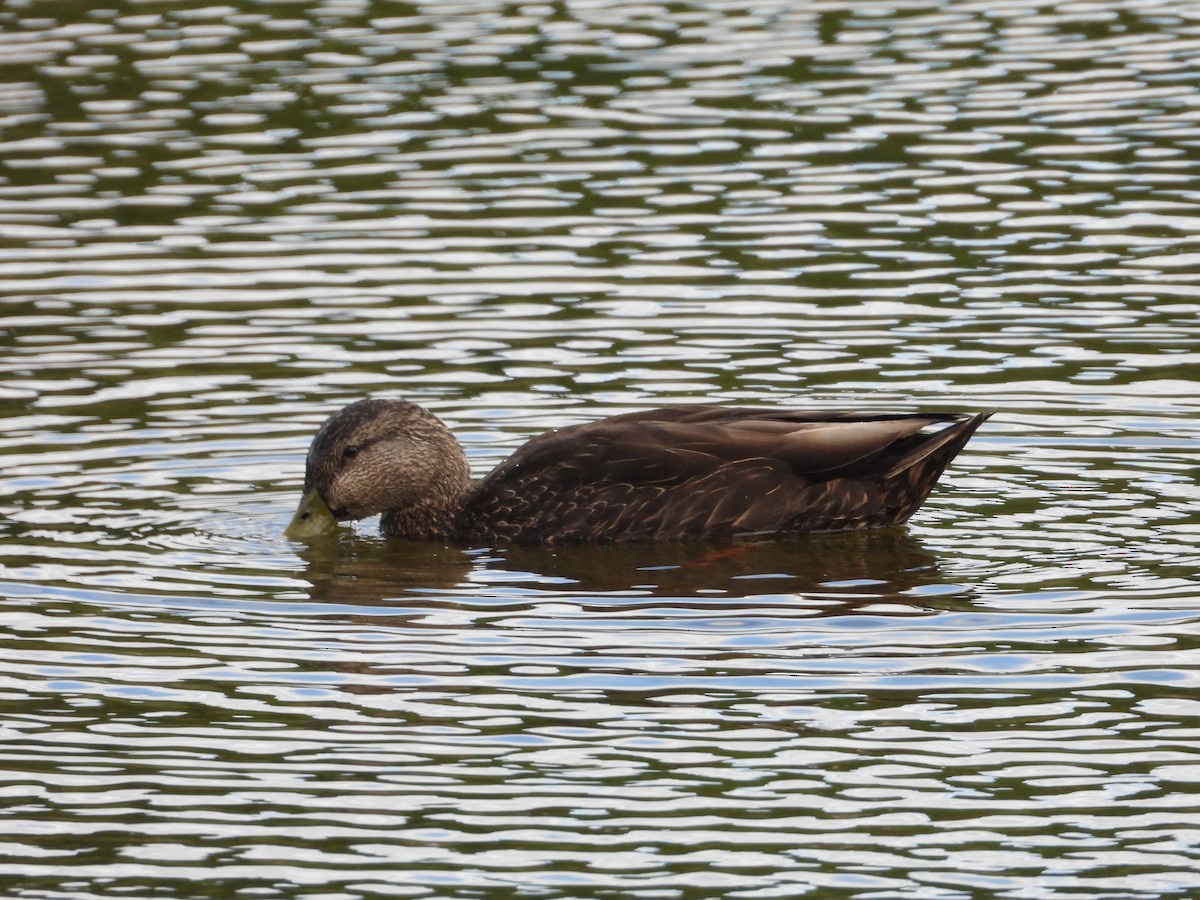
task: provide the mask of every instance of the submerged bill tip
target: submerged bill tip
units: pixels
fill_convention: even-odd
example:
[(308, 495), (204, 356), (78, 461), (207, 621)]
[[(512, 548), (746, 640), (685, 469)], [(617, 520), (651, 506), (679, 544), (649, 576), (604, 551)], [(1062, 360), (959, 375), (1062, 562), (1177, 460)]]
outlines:
[(315, 490), (312, 489), (305, 493), (290, 523), (284, 531), (284, 536), (293, 540), (304, 540), (327, 532), (337, 527), (337, 520), (328, 506)]

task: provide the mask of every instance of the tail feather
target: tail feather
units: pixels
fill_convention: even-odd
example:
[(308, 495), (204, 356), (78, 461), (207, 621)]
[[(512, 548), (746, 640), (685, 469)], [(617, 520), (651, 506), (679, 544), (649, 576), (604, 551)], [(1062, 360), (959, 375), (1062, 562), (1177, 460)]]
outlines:
[(885, 474), (884, 478), (890, 478), (933, 457), (941, 462), (933, 481), (937, 478), (952, 459), (959, 453), (982, 423), (992, 416), (994, 411), (984, 411), (943, 429), (935, 434), (926, 438), (910, 452), (902, 456)]
[(981, 424), (993, 414), (990, 410), (973, 416), (943, 430), (902, 459), (882, 480), (881, 487), (890, 500), (885, 506), (887, 512), (880, 524), (900, 524), (907, 521), (925, 501), (950, 462), (955, 458)]

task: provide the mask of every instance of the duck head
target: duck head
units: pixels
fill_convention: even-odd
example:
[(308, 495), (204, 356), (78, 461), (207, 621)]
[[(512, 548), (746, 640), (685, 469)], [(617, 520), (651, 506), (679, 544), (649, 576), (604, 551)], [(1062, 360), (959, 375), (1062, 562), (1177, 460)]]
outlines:
[(469, 486), (469, 466), (460, 445), (442, 421), (416, 404), (400, 400), (366, 399), (351, 404), (329, 418), (316, 434), (307, 455), (303, 498), (284, 535), (292, 539), (310, 538), (332, 529), (340, 522), (360, 519), (381, 513), (448, 508)]

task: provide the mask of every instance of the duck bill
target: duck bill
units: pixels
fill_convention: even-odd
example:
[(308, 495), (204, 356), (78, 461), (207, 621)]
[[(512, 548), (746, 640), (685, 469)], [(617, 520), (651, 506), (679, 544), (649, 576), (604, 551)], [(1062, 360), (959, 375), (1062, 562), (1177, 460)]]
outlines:
[(284, 536), (293, 540), (306, 540), (336, 529), (337, 519), (314, 487), (305, 493), (290, 523), (284, 531)]

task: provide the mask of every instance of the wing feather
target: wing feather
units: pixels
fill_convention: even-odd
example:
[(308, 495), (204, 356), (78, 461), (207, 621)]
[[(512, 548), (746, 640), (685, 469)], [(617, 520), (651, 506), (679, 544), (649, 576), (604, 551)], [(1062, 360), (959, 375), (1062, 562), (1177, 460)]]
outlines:
[[(532, 439), (479, 484), (461, 522), (464, 536), (539, 541), (656, 540), (727, 537), (742, 533), (858, 527), (902, 521), (911, 513), (903, 494), (926, 495), (936, 477), (983, 419), (960, 416), (773, 411), (711, 407), (680, 407), (629, 414), (549, 432)], [(959, 422), (930, 435), (923, 430), (945, 421)], [(888, 477), (899, 486), (889, 490)], [(926, 485), (926, 470), (934, 472)]]

